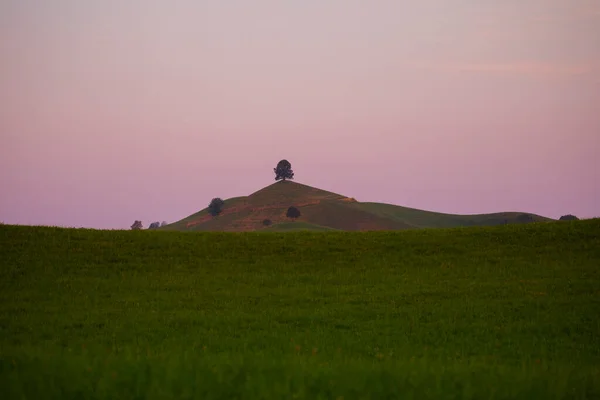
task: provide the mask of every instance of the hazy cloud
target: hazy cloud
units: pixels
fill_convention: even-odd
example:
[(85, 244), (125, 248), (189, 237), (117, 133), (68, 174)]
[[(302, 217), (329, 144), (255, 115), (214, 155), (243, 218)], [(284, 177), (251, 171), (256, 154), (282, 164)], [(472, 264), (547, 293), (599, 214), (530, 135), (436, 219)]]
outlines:
[(527, 75), (542, 77), (570, 77), (591, 74), (599, 71), (599, 63), (572, 63), (558, 64), (538, 62), (514, 62), (510, 63), (463, 63), (449, 64), (445, 66), (446, 68), (461, 71), (500, 73)]
[(581, 0), (577, 1), (571, 1), (563, 3), (556, 7), (544, 7), (544, 11), (531, 17), (532, 22), (550, 23), (559, 22), (575, 22), (600, 20), (600, 2), (593, 0)]
[(545, 77), (573, 77), (587, 75), (600, 74), (600, 60), (596, 61), (563, 63), (557, 63), (533, 61), (495, 62), (417, 62), (407, 64), (414, 69), (424, 69), (444, 71), (457, 71), (474, 72), (527, 75)]

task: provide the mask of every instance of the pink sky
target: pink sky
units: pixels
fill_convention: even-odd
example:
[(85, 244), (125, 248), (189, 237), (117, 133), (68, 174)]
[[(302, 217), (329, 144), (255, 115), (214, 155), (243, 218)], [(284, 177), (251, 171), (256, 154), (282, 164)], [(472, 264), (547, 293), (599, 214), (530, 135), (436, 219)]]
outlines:
[(5, 223), (127, 229), (135, 219), (173, 222), (205, 207), (211, 198), (247, 195), (273, 182), (272, 168), (282, 157), (291, 161), (299, 182), (368, 201), (384, 202), (447, 213), (530, 212), (556, 218), (568, 213), (583, 217), (600, 216), (600, 0), (371, 0), (282, 1), (278, 0), (1, 0), (0, 7), (0, 220)]

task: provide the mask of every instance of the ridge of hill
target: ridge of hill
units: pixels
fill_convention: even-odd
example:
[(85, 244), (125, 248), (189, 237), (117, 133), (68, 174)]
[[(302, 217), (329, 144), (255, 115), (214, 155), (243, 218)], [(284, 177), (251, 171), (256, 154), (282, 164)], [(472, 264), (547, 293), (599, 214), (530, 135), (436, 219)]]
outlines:
[[(520, 212), (506, 212), (470, 215), (446, 214), (381, 203), (359, 202), (350, 197), (290, 181), (279, 181), (249, 195), (226, 199), (221, 213), (215, 217), (211, 216), (206, 208), (167, 226), (160, 228), (164, 230), (193, 231), (270, 231), (325, 230), (361, 231), (370, 230), (400, 230), (404, 229), (499, 225), (515, 223), (552, 221), (552, 219), (533, 214)], [(295, 222), (285, 216), (290, 205), (300, 209), (301, 215)], [(272, 225), (267, 226), (262, 223), (268, 219)]]

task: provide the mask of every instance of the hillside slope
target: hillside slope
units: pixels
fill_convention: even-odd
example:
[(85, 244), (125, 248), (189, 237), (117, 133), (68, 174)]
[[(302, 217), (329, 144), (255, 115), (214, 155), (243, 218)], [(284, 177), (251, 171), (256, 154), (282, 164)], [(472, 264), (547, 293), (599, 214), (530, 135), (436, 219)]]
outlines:
[[(415, 227), (422, 228), (443, 228), (475, 226), (488, 226), (501, 225), (509, 223), (538, 222), (545, 222), (552, 221), (552, 219), (533, 214), (518, 212), (503, 212), (495, 213), (466, 215), (441, 213), (381, 203), (359, 203), (355, 206), (361, 209), (385, 217), (406, 222)], [(521, 220), (531, 217), (529, 221)]]
[[(216, 217), (211, 217), (206, 208), (179, 221), (161, 228), (165, 230), (196, 231), (237, 231), (278, 230), (277, 226), (286, 231), (295, 230), (327, 229), (351, 231), (378, 230), (393, 230), (440, 227), (485, 226), (524, 222), (543, 222), (551, 219), (527, 213), (513, 212), (473, 215), (461, 215), (445, 214), (380, 203), (362, 203), (348, 197), (291, 181), (280, 181), (247, 196), (226, 199), (222, 213)], [(286, 217), (287, 208), (294, 206), (301, 211), (301, 217), (295, 222)], [(264, 226), (263, 220), (271, 220), (271, 227)], [(294, 229), (294, 222), (300, 224)]]

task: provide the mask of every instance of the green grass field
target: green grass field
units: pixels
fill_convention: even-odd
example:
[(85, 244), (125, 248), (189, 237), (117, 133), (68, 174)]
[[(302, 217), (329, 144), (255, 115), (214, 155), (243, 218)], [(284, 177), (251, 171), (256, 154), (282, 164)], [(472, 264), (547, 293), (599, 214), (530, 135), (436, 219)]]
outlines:
[(556, 399), (599, 399), (600, 391), (600, 219), (487, 227), (376, 232), (207, 233), (156, 231), (106, 231), (0, 226), (0, 399)]

